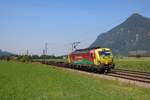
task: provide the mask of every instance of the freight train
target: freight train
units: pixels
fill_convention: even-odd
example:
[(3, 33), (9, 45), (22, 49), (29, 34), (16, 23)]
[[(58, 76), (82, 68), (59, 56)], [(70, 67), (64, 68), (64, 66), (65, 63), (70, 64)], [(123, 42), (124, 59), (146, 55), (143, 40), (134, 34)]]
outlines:
[(111, 70), (115, 68), (115, 65), (113, 59), (113, 55), (110, 49), (108, 48), (95, 47), (95, 48), (78, 49), (70, 53), (67, 58), (68, 58), (68, 62), (64, 61), (41, 61), (41, 63), (50, 65), (54, 65), (59, 67), (63, 67), (75, 69), (91, 72), (98, 73), (106, 73), (111, 72)]
[[(113, 55), (110, 49), (108, 48), (103, 48), (97, 47), (95, 48), (79, 49), (74, 51), (68, 55), (68, 60), (69, 64), (73, 66), (78, 68), (79, 66), (82, 69), (86, 69), (95, 70), (96, 68), (96, 71), (101, 72), (105, 72), (103, 73), (110, 72), (112, 68), (113, 70), (115, 66), (115, 65), (113, 61)], [(84, 67), (86, 68), (83, 68)]]

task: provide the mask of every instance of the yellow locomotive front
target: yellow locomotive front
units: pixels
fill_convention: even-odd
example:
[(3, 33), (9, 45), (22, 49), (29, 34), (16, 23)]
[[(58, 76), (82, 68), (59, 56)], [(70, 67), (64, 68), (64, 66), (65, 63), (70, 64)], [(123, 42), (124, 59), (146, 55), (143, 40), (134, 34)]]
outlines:
[(108, 66), (110, 68), (114, 68), (113, 57), (111, 50), (108, 48), (100, 48), (95, 50), (96, 58), (95, 64), (97, 65), (101, 65)]

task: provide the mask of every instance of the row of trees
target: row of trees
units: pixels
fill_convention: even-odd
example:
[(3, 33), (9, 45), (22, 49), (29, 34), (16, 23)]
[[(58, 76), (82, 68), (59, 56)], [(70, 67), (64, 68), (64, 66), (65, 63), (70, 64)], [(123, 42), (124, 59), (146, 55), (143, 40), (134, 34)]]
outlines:
[(42, 59), (40, 60), (45, 59), (63, 59), (64, 56), (60, 56), (50, 55), (40, 55), (42, 56), (36, 55), (12, 55), (10, 56), (0, 56), (0, 60), (7, 60), (5, 61), (14, 60), (24, 62), (32, 62), (33, 60)]
[(16, 61), (27, 62), (31, 62), (32, 61), (32, 57), (31, 56), (23, 55), (13, 55), (9, 56), (0, 56), (0, 60), (10, 61), (11, 60)]

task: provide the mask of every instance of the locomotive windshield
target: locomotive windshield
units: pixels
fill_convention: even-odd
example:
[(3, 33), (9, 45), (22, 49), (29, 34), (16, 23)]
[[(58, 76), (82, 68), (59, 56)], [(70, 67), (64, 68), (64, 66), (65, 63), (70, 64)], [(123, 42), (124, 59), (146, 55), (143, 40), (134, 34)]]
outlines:
[(99, 55), (104, 56), (108, 56), (112, 53), (109, 51), (99, 51)]

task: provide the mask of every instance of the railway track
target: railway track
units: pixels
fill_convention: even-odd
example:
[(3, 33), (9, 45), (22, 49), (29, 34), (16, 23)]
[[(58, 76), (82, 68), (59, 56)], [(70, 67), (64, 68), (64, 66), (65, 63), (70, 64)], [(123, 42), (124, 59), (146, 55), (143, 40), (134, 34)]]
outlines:
[[(124, 79), (135, 81), (139, 82), (146, 83), (150, 84), (150, 72), (148, 72), (134, 71), (123, 69), (115, 69), (110, 72), (112, 73), (106, 73), (105, 75), (119, 78)], [(62, 62), (52, 62), (54, 61), (50, 62), (50, 61), (48, 62), (43, 62), (45, 63), (41, 62), (41, 63), (49, 65), (52, 65), (60, 67), (75, 69), (84, 71), (94, 73), (99, 73), (97, 69), (95, 67), (91, 68), (93, 67), (81, 66), (77, 66), (70, 64)]]
[(122, 78), (135, 81), (147, 83), (150, 83), (150, 72), (144, 72), (138, 71), (134, 71), (123, 69), (115, 69), (112, 71), (113, 72), (106, 74), (110, 76)]

